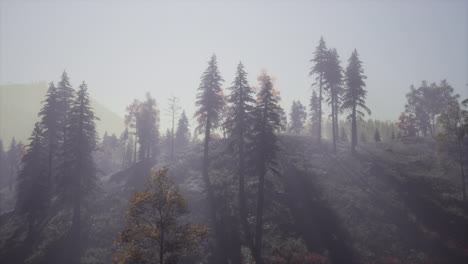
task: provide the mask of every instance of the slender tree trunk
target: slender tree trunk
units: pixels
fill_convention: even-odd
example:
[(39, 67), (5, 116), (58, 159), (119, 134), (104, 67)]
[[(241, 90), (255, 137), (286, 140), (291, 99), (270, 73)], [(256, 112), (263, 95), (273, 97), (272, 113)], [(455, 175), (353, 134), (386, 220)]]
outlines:
[(211, 129), (211, 122), (209, 114), (206, 121), (205, 133), (204, 146), (204, 152), (202, 173), (203, 179), (206, 189), (209, 206), (209, 211), (214, 228), (214, 236), (216, 242), (214, 256), (215, 254), (215, 263), (226, 263), (226, 256), (224, 248), (225, 241), (223, 241), (222, 232), (216, 213), (216, 203), (213, 190), (209, 176), (209, 145)]
[(253, 254), (254, 251), (254, 245), (252, 236), (249, 225), (247, 219), (247, 213), (245, 191), (245, 167), (244, 162), (245, 164), (244, 149), (244, 131), (240, 131), (240, 139), (241, 139), (239, 147), (239, 166), (238, 170), (239, 176), (239, 198), (240, 220), (244, 233), (244, 238), (248, 246), (251, 250)]
[(355, 149), (357, 142), (357, 131), (356, 114), (356, 106), (353, 106), (352, 113), (352, 138), (351, 149), (353, 154), (355, 153)]
[[(81, 253), (82, 249), (81, 234), (81, 202), (83, 165), (82, 141), (83, 135), (83, 110), (82, 108), (79, 123), (78, 131), (77, 158), (77, 167), (76, 172), (73, 172), (72, 177), (73, 175), (72, 182), (74, 182), (73, 191), (74, 195), (73, 200), (73, 208), (72, 231), (73, 247), (74, 254), (72, 254), (73, 258), (72, 262), (77, 264), (81, 263)], [(81, 99), (82, 106), (84, 103)]]
[(33, 209), (35, 211), (33, 212), (29, 212), (28, 217), (28, 234), (24, 242), (24, 243), (28, 249), (29, 250), (33, 251), (33, 247), (34, 243), (35, 242), (38, 235), (38, 232), (35, 224), (34, 223), (37, 218), (37, 211)]
[(322, 79), (323, 75), (324, 74), (320, 73), (319, 88), (319, 111), (318, 116), (318, 141), (319, 145), (321, 144), (322, 134), (322, 89), (323, 81)]
[(134, 156), (133, 163), (136, 164), (137, 158), (136, 159), (137, 147), (137, 143), (138, 139), (137, 132), (135, 129), (135, 135), (134, 150)]
[(335, 100), (335, 153), (336, 151), (336, 142), (338, 141), (339, 135), (339, 130), (338, 113), (339, 111), (338, 106), (338, 100), (336, 95)]
[[(258, 169), (259, 177), (258, 189), (257, 208), (256, 222), (255, 231), (255, 247), (254, 256), (256, 264), (263, 264), (262, 252), (263, 228), (263, 221), (264, 199), (264, 191), (266, 168), (266, 161), (265, 154), (262, 150), (262, 152), (258, 154), (261, 155)], [(262, 130), (263, 135), (261, 138), (261, 149), (263, 150), (265, 145), (268, 144), (265, 142), (266, 138), (265, 138), (267, 119), (267, 113), (265, 108), (263, 115), (263, 119)], [(268, 105), (268, 99), (267, 97), (265, 105)]]
[(127, 139), (125, 139), (123, 143), (123, 151), (122, 158), (121, 163), (122, 161), (121, 166), (122, 170), (126, 168), (125, 163), (126, 156), (127, 150)]
[(174, 124), (175, 120), (174, 122), (175, 116), (174, 118), (175, 112), (174, 114), (175, 110), (176, 109), (172, 109), (172, 124), (171, 141), (171, 161), (173, 161), (174, 155)]
[[(72, 263), (76, 263), (78, 264), (80, 263), (82, 246), (81, 243), (81, 209), (80, 211), (81, 205), (81, 199), (80, 190), (75, 190), (75, 198), (73, 204), (73, 209), (72, 232), (72, 242), (73, 248), (72, 250), (74, 251)], [(78, 189), (80, 187), (74, 187)]]
[(51, 180), (52, 174), (52, 163), (53, 151), (52, 140), (49, 133), (49, 145), (48, 162), (48, 173), (46, 183), (47, 181), (46, 185), (49, 186)]
[(335, 121), (336, 123), (335, 116), (335, 110), (336, 112), (335, 103), (336, 103), (335, 101), (334, 90), (333, 92), (334, 87), (333, 86), (329, 88), (332, 90), (330, 91), (331, 95), (331, 99), (332, 117), (332, 132), (333, 150), (336, 155), (336, 126)]
[[(15, 167), (13, 166), (11, 166), (10, 170), (9, 185), (9, 190), (12, 190), (13, 186), (14, 179), (15, 175)], [(12, 165), (13, 165), (14, 164), (9, 164)]]
[(255, 239), (255, 246), (254, 257), (257, 264), (263, 264), (262, 251), (263, 229), (263, 221), (264, 199), (264, 194), (265, 176), (266, 172), (265, 165), (263, 160), (261, 166), (260, 164), (259, 177), (258, 195), (257, 204), (257, 214), (256, 218)]

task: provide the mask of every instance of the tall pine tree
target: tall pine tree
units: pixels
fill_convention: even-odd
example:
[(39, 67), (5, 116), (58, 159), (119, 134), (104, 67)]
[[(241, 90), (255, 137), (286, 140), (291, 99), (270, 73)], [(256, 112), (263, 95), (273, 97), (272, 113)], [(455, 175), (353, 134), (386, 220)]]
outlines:
[(336, 143), (338, 139), (338, 115), (340, 103), (340, 98), (342, 91), (341, 87), (343, 75), (343, 71), (340, 65), (339, 57), (336, 49), (330, 49), (327, 53), (324, 76), (326, 83), (326, 89), (328, 97), (327, 100), (331, 107), (332, 127), (333, 150), (336, 154)]
[(57, 87), (57, 99), (58, 111), (60, 115), (58, 122), (60, 125), (60, 137), (62, 144), (66, 139), (66, 130), (68, 115), (72, 106), (75, 96), (75, 92), (70, 83), (70, 80), (65, 70), (62, 74), (61, 79)]
[(189, 145), (190, 137), (189, 122), (184, 110), (182, 112), (178, 121), (177, 129), (175, 135), (175, 141), (177, 150), (179, 151), (187, 147), (188, 143)]
[(294, 134), (299, 135), (302, 131), (304, 128), (304, 124), (306, 120), (307, 116), (306, 112), (306, 108), (301, 104), (299, 100), (297, 101), (293, 101), (292, 107), (291, 108), (289, 130), (293, 132)]
[(122, 151), (121, 169), (126, 169), (128, 164), (127, 163), (126, 157), (127, 153), (129, 139), (129, 135), (128, 126), (126, 126), (124, 131), (121, 134), (119, 139), (120, 143), (121, 141)]
[(139, 156), (140, 160), (148, 160), (156, 156), (156, 147), (158, 143), (159, 139), (159, 111), (157, 107), (155, 99), (148, 93), (146, 95), (146, 100), (141, 103), (139, 109), (137, 113), (137, 121), (136, 123), (138, 136), (139, 146)]
[(44, 140), (47, 147), (46, 149), (47, 153), (47, 174), (46, 183), (49, 184), (52, 179), (54, 172), (54, 163), (58, 158), (59, 145), (60, 143), (59, 138), (62, 131), (60, 121), (62, 115), (60, 105), (59, 107), (58, 93), (54, 83), (51, 82), (47, 91), (46, 98), (43, 102), (44, 104), (42, 108), (39, 113), (39, 115), (41, 118), (41, 125), (44, 129)]
[(319, 133), (320, 125), (319, 127), (320, 117), (319, 119), (320, 114), (319, 103), (319, 99), (314, 89), (310, 102), (310, 119), (312, 126), (312, 130), (311, 132), (313, 136), (317, 136), (318, 138)]
[(90, 193), (96, 188), (96, 166), (92, 155), (96, 148), (97, 140), (97, 135), (95, 125), (96, 118), (90, 104), (90, 100), (87, 89), (87, 85), (83, 82), (80, 86), (69, 113), (69, 119), (66, 131), (67, 135), (64, 145), (65, 150), (64, 155), (63, 169), (64, 173), (63, 184), (63, 189), (65, 196), (72, 206), (73, 212), (71, 232), (72, 241), (74, 246), (70, 256), (70, 264), (80, 263), (82, 248), (82, 242), (81, 233), (82, 227), (81, 223), (82, 219), (81, 213), (82, 207), (87, 196)]
[(270, 76), (264, 73), (259, 77), (260, 85), (260, 90), (257, 97), (257, 103), (255, 109), (255, 126), (253, 134), (252, 147), (254, 153), (255, 161), (254, 161), (256, 173), (258, 176), (257, 207), (256, 214), (254, 247), (255, 249), (253, 253), (255, 260), (257, 264), (263, 264), (262, 252), (263, 244), (263, 234), (265, 191), (266, 179), (267, 173), (277, 173), (277, 165), (276, 155), (279, 148), (276, 133), (282, 128), (281, 119), (281, 112), (283, 111), (279, 104), (279, 96), (276, 90), (274, 90)]
[(136, 99), (126, 108), (127, 113), (124, 118), (124, 122), (126, 126), (133, 130), (133, 131), (128, 133), (135, 135), (134, 144), (132, 148), (134, 152), (133, 153), (133, 164), (135, 164), (137, 160), (137, 152), (138, 132), (138, 128), (139, 126), (137, 125), (138, 119), (137, 117), (141, 107), (141, 103)]
[(314, 57), (310, 60), (313, 64), (309, 73), (309, 75), (316, 75), (316, 81), (318, 85), (319, 89), (318, 104), (317, 123), (318, 141), (320, 145), (322, 136), (322, 128), (321, 130), (322, 122), (322, 106), (323, 96), (324, 82), (326, 67), (328, 49), (324, 40), (322, 36), (316, 49), (314, 53)]
[(130, 168), (134, 163), (134, 150), (135, 146), (134, 142), (134, 138), (132, 134), (129, 134), (125, 151), (124, 156), (124, 164), (125, 168)]
[(219, 127), (220, 112), (225, 104), (221, 87), (223, 80), (219, 72), (217, 64), (216, 56), (212, 55), (207, 68), (201, 76), (201, 82), (198, 91), (196, 105), (198, 108), (195, 114), (198, 124), (197, 131), (204, 133), (204, 148), (202, 170), (202, 176), (207, 194), (207, 197), (209, 205), (210, 216), (214, 229), (215, 242), (216, 242), (214, 255), (215, 263), (227, 263), (225, 249), (222, 247), (224, 240), (222, 227), (217, 219), (216, 206), (214, 192), (209, 174), (209, 167), (210, 163), (209, 152), (209, 145), (212, 129)]
[(357, 121), (362, 120), (366, 113), (371, 115), (371, 112), (367, 106), (366, 107), (365, 100), (367, 91), (364, 89), (366, 85), (364, 81), (367, 77), (363, 73), (362, 63), (359, 59), (358, 53), (355, 48), (349, 60), (349, 64), (346, 69), (345, 78), (346, 88), (343, 95), (342, 102), (342, 109), (350, 111), (350, 113), (347, 118), (347, 119), (351, 121), (351, 149), (354, 154), (358, 139), (357, 136), (358, 135), (357, 128)]
[(48, 170), (47, 157), (48, 159), (46, 143), (43, 130), (40, 124), (36, 123), (30, 138), (30, 144), (28, 145), (26, 154), (22, 157), (22, 168), (18, 175), (17, 201), (15, 210), (19, 213), (27, 215), (28, 229), (28, 239), (35, 239), (37, 235), (37, 222), (47, 206), (49, 185), (47, 183), (47, 174)]
[(238, 192), (239, 219), (242, 227), (245, 242), (250, 249), (254, 249), (252, 236), (247, 217), (247, 207), (245, 187), (246, 161), (246, 145), (248, 140), (252, 135), (252, 128), (254, 120), (254, 115), (253, 117), (255, 99), (254, 98), (254, 93), (248, 83), (247, 78), (247, 74), (242, 63), (238, 63), (236, 75), (231, 87), (229, 88), (231, 92), (227, 99), (229, 106), (225, 126), (227, 131), (230, 149), (232, 150), (237, 160)]

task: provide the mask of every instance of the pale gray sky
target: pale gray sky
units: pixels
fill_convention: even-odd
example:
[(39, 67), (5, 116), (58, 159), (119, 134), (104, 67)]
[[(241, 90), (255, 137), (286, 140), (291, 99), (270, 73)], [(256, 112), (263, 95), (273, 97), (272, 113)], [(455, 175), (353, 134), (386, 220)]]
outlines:
[(421, 80), (436, 81), (446, 78), (465, 99), (468, 95), (468, 0), (422, 1), (176, 1), (19, 1), (0, 0), (0, 83), (21, 83), (37, 81), (57, 81), (62, 71), (66, 69), (75, 88), (83, 79), (87, 82), (91, 93), (94, 98), (120, 115), (124, 115), (125, 107), (136, 97), (142, 98), (147, 90), (155, 97), (161, 109), (166, 108), (169, 95), (180, 96), (182, 106), (192, 117), (196, 92), (200, 77), (212, 53), (216, 53), (226, 88), (232, 82), (237, 64), (240, 60), (244, 63), (252, 85), (256, 84), (256, 77), (263, 68), (276, 78), (276, 85), (281, 91), (283, 105), (288, 112), (292, 100), (299, 99), (306, 105), (310, 99), (312, 78), (308, 77), (309, 61), (320, 37), (324, 37), (328, 45), (337, 49), (345, 68), (352, 49), (358, 48), (367, 77), (368, 103), (373, 112), (372, 118), (394, 120), (403, 109), (405, 94), (411, 84), (419, 84)]

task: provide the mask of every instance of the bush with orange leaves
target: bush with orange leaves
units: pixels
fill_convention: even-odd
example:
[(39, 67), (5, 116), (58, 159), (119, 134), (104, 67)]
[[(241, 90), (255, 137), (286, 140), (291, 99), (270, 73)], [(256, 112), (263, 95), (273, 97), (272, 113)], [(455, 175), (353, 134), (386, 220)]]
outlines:
[(180, 222), (179, 218), (187, 213), (187, 202), (167, 175), (168, 170), (164, 168), (157, 171), (153, 170), (145, 186), (144, 191), (135, 193), (131, 199), (128, 207), (126, 211), (126, 222), (124, 230), (120, 232), (117, 241), (115, 242), (116, 250), (114, 257), (114, 264), (145, 263), (156, 263), (160, 264), (169, 263), (175, 263), (179, 257), (192, 253), (206, 237), (207, 229), (205, 225), (194, 225)]

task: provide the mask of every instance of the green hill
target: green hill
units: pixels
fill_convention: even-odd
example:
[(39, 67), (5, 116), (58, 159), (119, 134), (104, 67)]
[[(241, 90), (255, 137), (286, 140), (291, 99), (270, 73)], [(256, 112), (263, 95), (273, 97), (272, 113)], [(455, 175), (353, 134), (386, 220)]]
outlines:
[[(18, 140), (26, 141), (30, 134), (35, 122), (39, 120), (37, 114), (41, 108), (48, 86), (46, 82), (38, 82), (27, 84), (12, 84), (0, 85), (0, 138), (5, 142), (9, 142), (13, 136)], [(97, 129), (100, 136), (104, 135), (104, 132), (120, 134), (123, 130), (123, 119), (119, 116), (94, 100), (93, 99), (92, 104), (96, 114), (100, 119), (97, 123)]]

